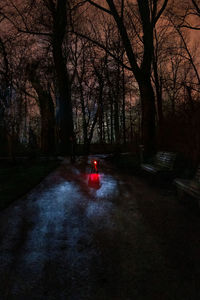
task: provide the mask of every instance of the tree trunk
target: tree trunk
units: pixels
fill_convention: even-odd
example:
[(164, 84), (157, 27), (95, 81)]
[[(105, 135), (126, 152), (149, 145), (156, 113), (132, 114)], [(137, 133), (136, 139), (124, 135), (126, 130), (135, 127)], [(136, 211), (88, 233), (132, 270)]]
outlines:
[(43, 153), (47, 154), (54, 153), (55, 149), (55, 121), (54, 110), (53, 103), (49, 102), (52, 100), (50, 100), (40, 109), (41, 115), (41, 149)]
[(113, 136), (113, 99), (111, 94), (110, 97), (110, 135), (111, 139), (109, 140), (111, 140), (111, 144), (113, 144), (114, 137)]
[(114, 122), (115, 138), (115, 143), (118, 144), (119, 144), (119, 108), (118, 104), (119, 100), (118, 101), (119, 93), (117, 93), (117, 94), (114, 101)]
[(125, 146), (126, 142), (126, 119), (125, 104), (125, 79), (124, 66), (122, 69), (122, 117), (123, 133), (123, 143)]
[(63, 154), (70, 154), (71, 145), (71, 141), (70, 139), (73, 135), (73, 117), (71, 99), (71, 93), (68, 75), (67, 73), (66, 66), (63, 56), (62, 50), (62, 46), (58, 43), (54, 42), (53, 45), (53, 51), (54, 61), (57, 78), (57, 101), (58, 111), (57, 116), (59, 132), (60, 146), (60, 152)]
[(53, 100), (52, 99), (50, 93), (44, 90), (41, 84), (37, 78), (37, 74), (32, 70), (29, 77), (33, 87), (35, 90), (38, 96), (39, 105), (41, 118), (41, 148), (42, 152), (46, 154), (50, 153), (54, 153), (55, 149), (55, 116)]
[(88, 125), (86, 121), (86, 114), (85, 107), (84, 98), (82, 85), (80, 83), (80, 93), (81, 93), (80, 97), (81, 105), (82, 115), (82, 119), (83, 133), (84, 145), (86, 149), (87, 152), (88, 134)]
[(156, 58), (154, 53), (153, 58), (153, 67), (155, 83), (156, 96), (157, 102), (157, 108), (158, 122), (158, 126), (160, 130), (162, 127), (163, 119), (163, 115), (162, 98), (162, 84), (161, 80), (159, 81), (158, 71), (157, 66), (157, 62)]
[(103, 126), (104, 118), (103, 101), (103, 92), (104, 84), (102, 80), (100, 78), (99, 80), (99, 93), (98, 102), (99, 112), (98, 116), (99, 134), (99, 140), (100, 144), (103, 144), (104, 140), (103, 133)]
[(93, 120), (89, 134), (89, 136), (87, 140), (87, 143), (85, 148), (87, 152), (85, 153), (88, 154), (89, 154), (90, 149), (90, 145), (92, 140), (95, 126), (96, 125), (99, 114), (100, 108), (98, 107)]
[(63, 154), (70, 154), (72, 145), (71, 146), (72, 137), (74, 136), (73, 129), (73, 116), (71, 98), (71, 88), (66, 63), (63, 52), (63, 42), (66, 36), (67, 20), (67, 10), (68, 0), (57, 0), (55, 4), (54, 1), (50, 1), (50, 4), (53, 21), (52, 47), (53, 51), (53, 58), (55, 67), (56, 75), (57, 99), (58, 113), (57, 111), (58, 128), (60, 143), (60, 152)]
[(111, 142), (110, 137), (110, 133), (109, 129), (110, 131), (109, 124), (110, 126), (109, 121), (108, 113), (107, 110), (105, 116), (106, 114), (106, 127), (107, 141), (109, 144)]
[(140, 95), (141, 97), (142, 117), (142, 125), (141, 123), (142, 131), (142, 142), (144, 146), (145, 152), (147, 154), (151, 156), (155, 151), (156, 147), (155, 130), (155, 99), (153, 90), (151, 82), (149, 78), (144, 78), (139, 84)]

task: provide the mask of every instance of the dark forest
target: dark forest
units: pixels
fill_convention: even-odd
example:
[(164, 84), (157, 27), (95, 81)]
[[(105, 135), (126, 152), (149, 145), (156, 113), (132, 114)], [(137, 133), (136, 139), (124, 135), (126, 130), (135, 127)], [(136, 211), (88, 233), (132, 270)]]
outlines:
[(0, 0), (0, 300), (196, 300), (200, 298), (200, 128), (200, 0)]
[(150, 155), (159, 149), (177, 151), (197, 162), (200, 149), (200, 141), (199, 58), (198, 32), (200, 19), (198, 3), (194, 1), (183, 1), (180, 8), (175, 1), (59, 1), (30, 1), (1, 1), (0, 10), (0, 74), (1, 80), (0, 109), (1, 121), (0, 125), (1, 155), (16, 155), (34, 148), (37, 153), (48, 155), (56, 153), (69, 154), (72, 142), (76, 141), (80, 153), (89, 153), (91, 144), (98, 144), (99, 151), (106, 145), (113, 152), (116, 148), (137, 150), (139, 145), (144, 145), (145, 152)]

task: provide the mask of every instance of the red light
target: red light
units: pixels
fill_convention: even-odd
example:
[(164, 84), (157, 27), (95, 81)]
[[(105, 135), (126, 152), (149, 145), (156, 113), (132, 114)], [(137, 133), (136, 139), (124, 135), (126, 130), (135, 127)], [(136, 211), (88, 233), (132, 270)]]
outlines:
[(100, 187), (100, 175), (96, 173), (93, 173), (89, 175), (88, 183), (89, 187), (96, 189), (99, 189)]
[(94, 162), (95, 166), (97, 163), (96, 159)]

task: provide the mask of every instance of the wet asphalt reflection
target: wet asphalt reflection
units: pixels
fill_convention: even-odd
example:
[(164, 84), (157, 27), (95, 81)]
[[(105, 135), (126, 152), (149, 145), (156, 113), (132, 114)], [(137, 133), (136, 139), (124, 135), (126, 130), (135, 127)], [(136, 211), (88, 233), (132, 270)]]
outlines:
[(173, 299), (190, 300), (200, 299), (200, 289), (199, 285), (200, 277), (200, 241), (199, 237), (200, 229), (199, 214), (185, 206), (181, 206), (174, 195), (161, 190), (139, 177), (126, 174), (121, 174), (99, 156), (100, 167), (98, 175), (91, 172), (90, 164), (92, 157), (87, 160), (81, 160), (72, 166), (65, 160), (59, 168), (46, 177), (27, 197), (16, 202), (0, 213), (0, 300), (149, 300), (169, 300)]
[(83, 173), (75, 167), (71, 168), (63, 163), (61, 168), (47, 177), (40, 185), (29, 194), (25, 200), (21, 200), (1, 213), (0, 230), (1, 243), (0, 248), (0, 299), (68, 299), (72, 300), (87, 299), (94, 299), (97, 282), (106, 280), (104, 276), (104, 269), (102, 259), (105, 245), (101, 245), (101, 236), (104, 236), (102, 243), (106, 240), (112, 241), (116, 229), (112, 217), (115, 206), (113, 199), (118, 194), (118, 186), (117, 181), (111, 174), (99, 173), (100, 184), (97, 188), (88, 186), (88, 173)]

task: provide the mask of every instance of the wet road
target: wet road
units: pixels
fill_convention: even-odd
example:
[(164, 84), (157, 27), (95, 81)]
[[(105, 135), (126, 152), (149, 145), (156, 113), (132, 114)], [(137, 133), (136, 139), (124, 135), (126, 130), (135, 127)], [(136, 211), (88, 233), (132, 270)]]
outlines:
[[(120, 175), (103, 163), (100, 174), (100, 186), (93, 187), (88, 185), (88, 179), (89, 169), (86, 162), (72, 167), (65, 162), (26, 197), (0, 213), (0, 300), (42, 299), (73, 300), (91, 299), (95, 300), (162, 299), (199, 299), (199, 290), (198, 281), (200, 277), (199, 270), (200, 262), (198, 257), (200, 248), (198, 235), (200, 230), (198, 217), (187, 214), (185, 210), (177, 205), (172, 208), (172, 198), (158, 193), (136, 178), (126, 175)], [(160, 201), (161, 210), (156, 209), (155, 201)]]

